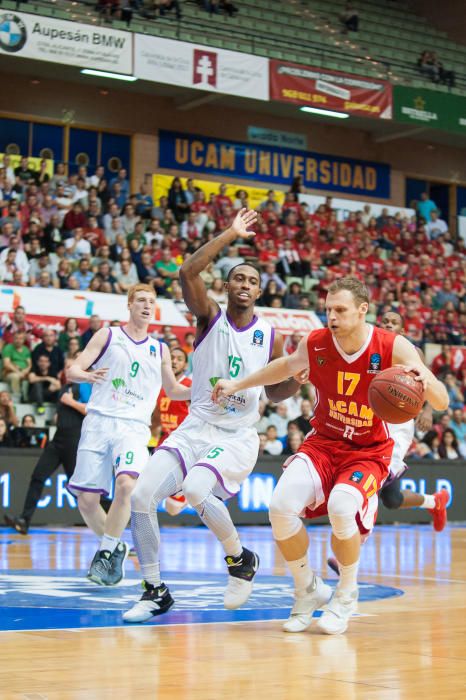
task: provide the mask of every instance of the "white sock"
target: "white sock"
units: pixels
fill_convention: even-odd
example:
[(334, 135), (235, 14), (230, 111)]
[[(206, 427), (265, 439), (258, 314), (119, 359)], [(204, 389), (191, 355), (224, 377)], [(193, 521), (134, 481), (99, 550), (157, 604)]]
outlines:
[(311, 584), (313, 577), (313, 572), (310, 567), (307, 555), (297, 560), (291, 561), (287, 561), (287, 563), (294, 580), (295, 589), (295, 593), (297, 597), (304, 595), (308, 586)]
[(243, 550), (237, 531), (235, 530), (230, 536), (220, 542), (224, 550), (225, 555), (229, 556), (236, 557), (240, 556)]
[(359, 563), (359, 559), (354, 563), (346, 566), (339, 563), (340, 576), (340, 580), (337, 587), (339, 591), (343, 591), (346, 593), (350, 593), (357, 590), (357, 579)]
[(141, 565), (141, 572), (144, 580), (155, 587), (161, 586), (160, 563), (159, 561), (152, 564)]
[(434, 495), (424, 495), (424, 503), (419, 506), (420, 508), (429, 509), (434, 509), (436, 505), (435, 503), (435, 499)]
[(111, 554), (115, 550), (120, 540), (118, 537), (113, 537), (109, 535), (104, 534), (101, 540), (99, 549), (102, 551), (109, 551)]

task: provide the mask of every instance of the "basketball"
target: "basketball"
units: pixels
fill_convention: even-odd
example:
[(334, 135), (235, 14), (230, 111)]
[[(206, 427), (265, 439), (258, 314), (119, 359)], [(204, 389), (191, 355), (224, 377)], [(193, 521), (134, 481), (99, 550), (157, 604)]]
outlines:
[(371, 382), (368, 393), (369, 405), (377, 416), (383, 420), (395, 424), (404, 423), (417, 416), (421, 410), (425, 401), (422, 383), (416, 380), (413, 372), (407, 373), (398, 367), (391, 367), (379, 373)]

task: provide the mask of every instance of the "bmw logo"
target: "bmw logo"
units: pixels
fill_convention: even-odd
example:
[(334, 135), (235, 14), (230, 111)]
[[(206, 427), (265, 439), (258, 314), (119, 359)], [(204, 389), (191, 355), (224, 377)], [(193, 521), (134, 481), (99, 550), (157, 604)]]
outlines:
[(0, 15), (0, 49), (9, 53), (16, 53), (22, 49), (27, 39), (27, 33), (25, 23), (16, 15), (7, 13)]

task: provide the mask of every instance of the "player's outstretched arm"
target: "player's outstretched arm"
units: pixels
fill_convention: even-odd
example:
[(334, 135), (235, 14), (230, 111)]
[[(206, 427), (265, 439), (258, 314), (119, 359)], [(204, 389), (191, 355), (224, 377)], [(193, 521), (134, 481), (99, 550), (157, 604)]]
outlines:
[(191, 397), (191, 387), (181, 384), (177, 381), (172, 369), (171, 362), (170, 352), (167, 345), (162, 344), (162, 385), (167, 395), (171, 399), (181, 401), (189, 401)]
[(207, 324), (218, 313), (218, 304), (208, 297), (205, 285), (200, 274), (218, 255), (223, 249), (238, 238), (249, 238), (256, 235), (248, 229), (256, 223), (257, 213), (252, 210), (240, 209), (230, 228), (202, 246), (181, 265), (179, 278), (183, 291), (184, 300), (190, 310), (198, 320), (198, 329), (201, 333)]
[[(283, 401), (295, 394), (303, 382), (299, 381), (293, 377), (291, 377), (277, 384), (265, 387), (265, 391), (267, 398), (276, 403)], [(271, 361), (283, 357), (283, 345), (284, 347), (283, 336), (279, 333), (275, 333), (273, 349), (272, 350)]]
[(110, 329), (106, 328), (102, 328), (96, 332), (87, 345), (75, 361), (66, 372), (68, 382), (83, 383), (100, 383), (105, 381), (108, 372), (108, 368), (103, 368), (92, 370), (89, 369), (97, 359), (103, 350), (109, 338)]
[(449, 399), (446, 388), (423, 363), (413, 344), (403, 336), (398, 335), (395, 340), (393, 348), (392, 359), (393, 365), (402, 365), (406, 372), (412, 371), (417, 374), (417, 380), (422, 382), (425, 393), (425, 398), (436, 411), (443, 411), (447, 409), (449, 404)]
[(256, 386), (266, 386), (275, 385), (297, 374), (309, 367), (309, 361), (307, 347), (307, 339), (303, 338), (300, 342), (295, 352), (289, 356), (281, 357), (272, 361), (264, 368), (240, 380), (235, 380), (219, 379), (214, 388), (212, 394), (212, 399), (217, 402), (222, 398)]

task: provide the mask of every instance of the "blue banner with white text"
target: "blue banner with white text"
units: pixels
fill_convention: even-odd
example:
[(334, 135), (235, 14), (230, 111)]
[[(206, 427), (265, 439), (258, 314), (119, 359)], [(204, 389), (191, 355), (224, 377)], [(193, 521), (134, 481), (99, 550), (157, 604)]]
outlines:
[(159, 130), (159, 167), (181, 171), (230, 177), (276, 184), (290, 184), (295, 177), (301, 176), (305, 187), (309, 189), (323, 190), (386, 199), (390, 198), (390, 166), (386, 164), (353, 159), (307, 151), (237, 142), (196, 135)]

